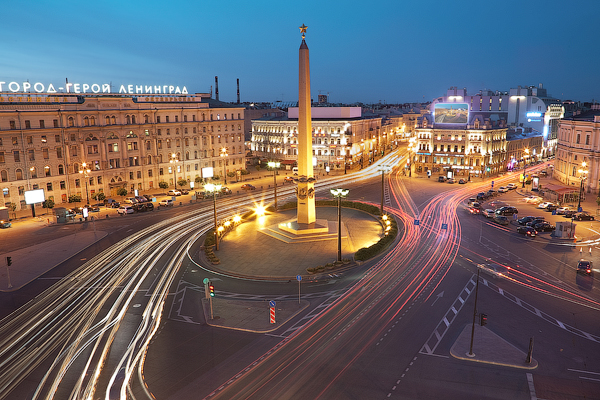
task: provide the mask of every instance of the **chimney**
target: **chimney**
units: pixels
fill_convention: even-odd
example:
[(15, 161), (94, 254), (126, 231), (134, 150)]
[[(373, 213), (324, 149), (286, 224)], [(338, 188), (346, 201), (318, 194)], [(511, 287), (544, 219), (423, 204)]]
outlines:
[(240, 97), (239, 82), (239, 78), (237, 78), (237, 104), (240, 104)]
[(218, 80), (218, 76), (215, 76), (215, 97), (218, 102), (219, 100), (219, 95)]

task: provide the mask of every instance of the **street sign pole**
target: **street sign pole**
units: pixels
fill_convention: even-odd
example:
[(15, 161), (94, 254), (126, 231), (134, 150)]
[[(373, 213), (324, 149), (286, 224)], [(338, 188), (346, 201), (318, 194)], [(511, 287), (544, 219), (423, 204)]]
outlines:
[(273, 300), (271, 300), (269, 304), (270, 306), (270, 322), (271, 324), (275, 324), (276, 322), (275, 310), (276, 302)]
[(301, 275), (297, 275), (297, 278), (296, 276), (299, 286), (298, 297), (299, 305), (300, 303), (300, 283), (302, 279)]

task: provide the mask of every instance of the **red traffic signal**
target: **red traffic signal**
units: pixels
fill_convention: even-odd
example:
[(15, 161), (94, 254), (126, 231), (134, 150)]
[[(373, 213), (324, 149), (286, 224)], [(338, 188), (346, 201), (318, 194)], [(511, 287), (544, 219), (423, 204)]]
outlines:
[(211, 284), (209, 284), (209, 293), (211, 297), (214, 297), (215, 295), (214, 290), (214, 286), (211, 282)]
[(481, 313), (480, 316), (480, 326), (483, 326), (487, 324), (487, 314)]

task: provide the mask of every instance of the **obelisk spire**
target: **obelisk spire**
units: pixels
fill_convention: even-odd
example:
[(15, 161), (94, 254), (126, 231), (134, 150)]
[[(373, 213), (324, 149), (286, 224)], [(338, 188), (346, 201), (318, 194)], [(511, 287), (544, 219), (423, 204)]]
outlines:
[(297, 216), (299, 224), (313, 224), (316, 220), (313, 168), (312, 161), (313, 156), (312, 147), (311, 101), (310, 86), (309, 51), (305, 41), (305, 35), (307, 26), (303, 24), (300, 28), (302, 36), (302, 41), (299, 51), (299, 99), (298, 106), (299, 110), (298, 125), (298, 191), (297, 195), (298, 199)]

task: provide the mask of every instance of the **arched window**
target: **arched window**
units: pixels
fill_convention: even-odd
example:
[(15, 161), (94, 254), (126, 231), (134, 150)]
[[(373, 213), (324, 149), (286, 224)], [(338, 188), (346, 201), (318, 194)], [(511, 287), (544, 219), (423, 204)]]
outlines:
[(126, 115), (126, 124), (131, 124), (131, 117), (128, 115)]
[(60, 175), (64, 175), (64, 166), (63, 164), (59, 164), (58, 169), (59, 176)]
[(8, 182), (8, 172), (6, 170), (2, 170), (1, 172), (0, 170), (0, 178), (1, 182)]
[(135, 115), (132, 115), (131, 118), (131, 122), (132, 124), (136, 124), (136, 120)]
[(186, 147), (189, 146), (189, 140), (190, 139), (186, 138), (184, 139), (184, 143)]
[(147, 160), (147, 164), (150, 165), (152, 164), (152, 156), (150, 155), (146, 156), (148, 157)]
[(73, 127), (74, 125), (74, 121), (73, 117), (69, 117), (68, 120), (68, 125), (69, 127)]
[(20, 169), (16, 169), (15, 172), (16, 176), (16, 180), (23, 180), (23, 171)]
[(89, 119), (86, 115), (84, 118), (84, 126), (89, 126)]
[(184, 159), (189, 160), (190, 160), (190, 155), (188, 151), (186, 151), (186, 158)]
[(96, 117), (92, 116), (90, 118), (90, 125), (94, 126), (95, 124), (95, 118)]
[(105, 123), (106, 125), (110, 125), (110, 118), (111, 117), (107, 116), (105, 118)]
[(112, 124), (116, 124), (116, 117), (113, 115), (111, 118), (111, 122)]
[(196, 149), (194, 152), (194, 159), (197, 159), (198, 157), (198, 153)]

